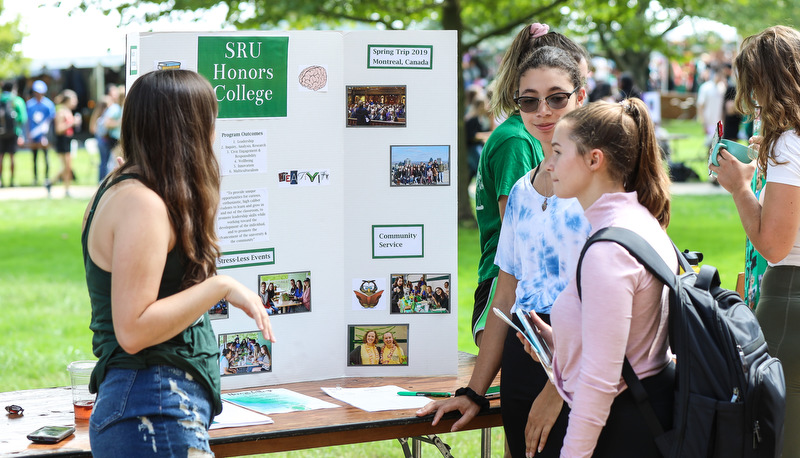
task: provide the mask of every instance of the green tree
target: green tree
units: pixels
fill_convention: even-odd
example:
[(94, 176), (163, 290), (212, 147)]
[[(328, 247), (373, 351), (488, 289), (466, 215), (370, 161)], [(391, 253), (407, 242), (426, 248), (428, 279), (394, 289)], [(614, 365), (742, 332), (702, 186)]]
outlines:
[[(533, 2), (520, 0), (377, 0), (368, 2), (359, 0), (83, 0), (82, 9), (98, 6), (108, 11), (112, 3), (125, 19), (149, 21), (181, 11), (191, 11), (197, 14), (220, 5), (228, 6), (227, 22), (241, 29), (264, 29), (349, 27), (359, 23), (382, 29), (438, 28), (458, 31), (458, 62), (465, 51), (490, 38), (513, 35), (526, 23), (535, 22), (549, 23), (585, 44), (594, 53), (614, 60), (621, 69), (631, 71), (640, 85), (644, 86), (647, 79), (647, 67), (651, 51), (671, 52), (662, 36), (676, 26), (683, 16), (697, 14), (713, 0), (663, 0), (657, 3), (646, 0), (537, 0)], [(467, 187), (466, 141), (464, 134), (463, 117), (459, 116), (459, 150), (458, 173), (459, 221), (474, 223)], [(460, 70), (458, 76), (458, 106), (463, 107), (464, 82)], [(756, 0), (733, 0), (741, 4)], [(145, 10), (147, 14), (135, 16)]]
[(742, 38), (759, 32), (768, 27), (775, 25), (783, 25), (795, 27), (800, 26), (797, 21), (797, 10), (796, 3), (788, 0), (769, 0), (765, 1), (751, 0), (733, 0), (726, 2), (720, 2), (712, 5), (704, 12), (704, 16), (736, 28)]
[[(19, 28), (20, 18), (17, 17), (3, 24), (0, 24), (0, 78), (7, 78), (24, 74), (29, 60), (23, 57), (18, 45), (20, 44), (24, 36)], [(3, 0), (0, 0), (0, 12), (4, 11)]]
[(565, 20), (570, 30), (585, 37), (587, 47), (593, 55), (605, 57), (613, 61), (621, 71), (631, 72), (638, 86), (643, 89), (648, 79), (648, 66), (651, 53), (657, 50), (669, 56), (673, 50), (664, 38), (668, 32), (678, 26), (681, 19), (695, 11), (704, 0), (665, 0), (657, 3), (644, 0), (612, 0), (605, 2), (599, 2), (595, 0), (575, 0), (565, 14)]
[[(548, 22), (560, 20), (559, 8), (566, 4), (568, 0), (548, 0), (533, 3), (517, 0), (381, 0), (370, 2), (359, 0), (148, 0), (117, 2), (117, 9), (125, 20), (153, 20), (176, 11), (192, 11), (199, 13), (221, 4), (228, 5), (227, 22), (240, 29), (313, 28), (349, 27), (360, 23), (388, 30), (432, 28), (458, 31), (457, 62), (461, 61), (464, 51), (478, 45), (485, 39), (515, 33), (525, 24), (533, 21)], [(459, 115), (458, 173), (459, 221), (475, 225), (468, 193), (466, 150), (463, 117)], [(97, 7), (109, 10), (109, 0), (83, 0), (82, 8)], [(458, 70), (458, 106), (463, 107), (464, 84), (462, 74)], [(144, 5), (149, 13), (139, 17), (135, 16), (136, 12), (144, 10)]]

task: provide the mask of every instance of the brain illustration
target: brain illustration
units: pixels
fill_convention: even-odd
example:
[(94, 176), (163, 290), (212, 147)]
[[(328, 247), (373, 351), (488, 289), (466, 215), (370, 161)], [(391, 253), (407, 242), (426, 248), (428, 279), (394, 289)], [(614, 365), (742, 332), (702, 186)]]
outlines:
[(318, 91), (327, 85), (327, 73), (324, 67), (318, 66), (309, 66), (302, 71), (298, 78), (300, 85), (312, 91)]

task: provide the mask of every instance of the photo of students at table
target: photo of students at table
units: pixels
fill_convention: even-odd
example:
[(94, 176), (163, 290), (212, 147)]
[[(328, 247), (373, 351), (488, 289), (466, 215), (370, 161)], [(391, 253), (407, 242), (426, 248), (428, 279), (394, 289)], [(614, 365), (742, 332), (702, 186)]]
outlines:
[(244, 374), (255, 372), (271, 372), (272, 361), (271, 354), (271, 343), (259, 338), (260, 333), (254, 332), (249, 333), (220, 335), (220, 356), (219, 360), (221, 376)]
[(297, 272), (273, 274), (263, 274), (258, 276), (259, 286), (259, 294), (265, 307), (270, 315), (280, 315), (296, 313), (311, 312), (311, 271)]
[[(407, 340), (408, 328), (404, 325), (390, 325), (372, 329), (351, 328), (351, 333), (354, 337), (356, 346), (348, 353), (348, 366), (371, 365), (407, 365), (408, 361), (404, 347), (407, 351), (408, 344)], [(360, 332), (364, 332), (360, 338), (356, 335)]]
[(449, 295), (444, 292), (449, 289), (450, 276), (446, 274), (392, 274), (391, 279), (391, 301), (390, 312), (394, 314), (399, 313), (450, 313)]

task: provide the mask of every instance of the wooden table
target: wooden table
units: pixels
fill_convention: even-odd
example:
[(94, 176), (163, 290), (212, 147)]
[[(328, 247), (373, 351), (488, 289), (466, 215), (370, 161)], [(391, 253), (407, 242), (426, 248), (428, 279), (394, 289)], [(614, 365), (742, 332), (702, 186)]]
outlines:
[(289, 308), (292, 307), (299, 306), (303, 305), (302, 301), (282, 301), (284, 302), (280, 303), (273, 302), (273, 305), (277, 308), (278, 308), (281, 314), (289, 313)]
[[(476, 357), (465, 353), (459, 353), (459, 376), (441, 377), (351, 377), (286, 384), (281, 387), (343, 406), (338, 408), (270, 415), (275, 424), (212, 430), (209, 434), (211, 447), (218, 457), (296, 450), (392, 439), (419, 437), (449, 432), (452, 425), (460, 416), (457, 412), (446, 415), (436, 427), (431, 426), (431, 417), (416, 418), (414, 409), (374, 412), (366, 412), (327, 396), (319, 387), (339, 386), (346, 388), (395, 385), (414, 391), (454, 391), (459, 387), (467, 385)], [(0, 393), (0, 407), (14, 403), (26, 409), (23, 416), (6, 415), (0, 427), (0, 456), (90, 456), (88, 422), (75, 422), (72, 408), (70, 387), (53, 388)], [(33, 444), (26, 438), (27, 434), (44, 425), (74, 425), (76, 434), (58, 444), (50, 445)], [(469, 429), (484, 429), (484, 440), (488, 435), (488, 428), (502, 425), (499, 400), (492, 400), (490, 410), (480, 415), (468, 424)], [(484, 443), (483, 452), (490, 448)], [(432, 449), (431, 455), (440, 454)]]

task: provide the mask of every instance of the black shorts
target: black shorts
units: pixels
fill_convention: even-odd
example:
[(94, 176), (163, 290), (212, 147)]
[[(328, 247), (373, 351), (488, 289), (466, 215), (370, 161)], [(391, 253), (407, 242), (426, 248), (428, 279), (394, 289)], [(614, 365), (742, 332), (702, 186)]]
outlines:
[(497, 276), (486, 280), (479, 283), (474, 294), (474, 306), (472, 318), (472, 331), (474, 342), (478, 332), (484, 330), (489, 306), (493, 300), (497, 280)]
[(4, 153), (13, 154), (17, 151), (17, 141), (18, 137), (16, 135), (12, 137), (0, 138), (0, 153)]
[[(501, 368), (501, 411), (505, 435), (511, 456), (515, 458), (525, 458), (525, 430), (530, 410), (534, 401), (549, 380), (547, 375), (541, 364), (535, 361), (526, 353), (513, 328), (508, 327), (503, 350)], [(551, 430), (543, 451), (534, 455), (538, 458), (558, 457), (566, 434), (570, 409), (565, 402), (560, 414)], [(540, 317), (549, 325), (550, 315), (539, 313)], [(522, 327), (517, 316), (512, 313), (512, 320), (518, 327)]]
[(71, 143), (72, 137), (61, 135), (57, 135), (55, 139), (55, 148), (57, 153), (62, 154), (71, 153)]

